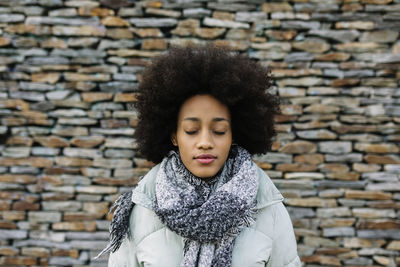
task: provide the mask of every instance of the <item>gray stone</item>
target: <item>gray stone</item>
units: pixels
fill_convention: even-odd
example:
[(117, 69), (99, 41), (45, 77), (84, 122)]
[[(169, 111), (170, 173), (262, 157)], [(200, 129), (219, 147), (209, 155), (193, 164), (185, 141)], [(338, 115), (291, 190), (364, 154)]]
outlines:
[(312, 61), (314, 58), (315, 57), (314, 54), (307, 52), (293, 52), (295, 53), (291, 53), (285, 56), (284, 61), (289, 62), (307, 61)]
[(321, 181), (315, 181), (315, 185), (319, 190), (324, 189), (335, 188), (354, 189), (364, 189), (364, 188), (367, 183), (366, 181), (334, 181), (325, 180)]
[(69, 90), (59, 90), (57, 91), (49, 92), (45, 94), (47, 99), (50, 100), (61, 100), (66, 98), (70, 96), (73, 92)]
[(29, 211), (28, 214), (29, 221), (36, 222), (41, 222), (39, 223), (48, 222), (60, 222), (61, 220), (61, 213), (59, 212), (38, 211)]
[(358, 251), (358, 253), (359, 255), (366, 256), (380, 255), (393, 256), (398, 256), (399, 254), (399, 252), (390, 250), (388, 250), (381, 248), (363, 248)]
[(105, 157), (114, 158), (133, 158), (135, 154), (136, 153), (132, 150), (113, 149), (112, 149), (106, 149), (104, 153)]
[(13, 239), (26, 239), (28, 235), (26, 230), (8, 230), (0, 229), (0, 240)]
[(366, 190), (373, 190), (390, 191), (400, 191), (400, 182), (392, 182), (390, 183), (377, 183), (369, 184), (366, 186)]
[(88, 178), (84, 176), (80, 175), (76, 175), (62, 174), (60, 177), (62, 184), (67, 185), (89, 185), (91, 184), (91, 180)]
[(385, 106), (384, 109), (385, 109), (385, 113), (386, 115), (395, 116), (400, 116), (400, 107), (398, 106)]
[(329, 69), (324, 69), (323, 72), (324, 76), (329, 77), (343, 78), (344, 76), (344, 72), (340, 70), (331, 68)]
[(59, 155), (60, 150), (59, 148), (41, 147), (32, 147), (32, 152), (31, 150), (32, 155), (39, 156), (54, 156)]
[(212, 10), (201, 8), (188, 8), (183, 10), (183, 15), (184, 17), (195, 18), (202, 18), (208, 16), (210, 16), (212, 12), (210, 11)]
[(91, 128), (90, 131), (91, 135), (96, 134), (104, 135), (102, 134), (109, 135), (122, 135), (133, 136), (135, 130), (131, 128), (127, 128), (111, 129), (92, 128)]
[(73, 157), (92, 158), (97, 158), (102, 157), (102, 151), (101, 151), (97, 149), (79, 148), (70, 147), (69, 149), (68, 147), (63, 149), (63, 154), (69, 157)]
[(261, 60), (276, 60), (286, 58), (284, 57), (288, 54), (284, 52), (274, 51), (252, 51), (249, 53), (249, 57), (251, 58), (255, 58)]
[(97, 103), (92, 106), (92, 110), (123, 110), (124, 108), (124, 106), (123, 105), (119, 103), (109, 102), (100, 102), (102, 103)]
[[(97, 43), (98, 43), (99, 39), (94, 37), (89, 37), (75, 38), (71, 37), (70, 39), (69, 37), (67, 43), (69, 47), (89, 47)], [(105, 41), (107, 40), (103, 40), (101, 41)]]
[(143, 12), (141, 7), (129, 8), (131, 7), (122, 7), (124, 8), (120, 8), (118, 12), (118, 16), (125, 17), (139, 17), (143, 16)]
[(335, 208), (318, 208), (316, 213), (317, 217), (322, 218), (327, 218), (342, 217), (346, 217), (351, 216), (351, 212), (349, 208), (347, 207), (339, 207)]
[(45, 83), (27, 82), (19, 82), (20, 89), (25, 90), (45, 91), (53, 90), (55, 89), (55, 85), (45, 84)]
[(244, 22), (251, 22), (262, 21), (267, 19), (267, 14), (264, 12), (237, 12), (235, 16), (235, 20), (237, 21)]
[(44, 101), (45, 99), (45, 97), (43, 93), (36, 92), (22, 91), (11, 91), (10, 93), (10, 97), (16, 99), (22, 99), (32, 101)]
[(281, 27), (284, 29), (300, 29), (298, 30), (305, 29), (319, 29), (320, 27), (320, 22), (316, 21), (305, 21), (293, 20), (291, 21), (282, 21), (281, 23)]
[(363, 173), (362, 176), (363, 179), (367, 179), (371, 181), (384, 182), (398, 182), (399, 180), (399, 179), (398, 175), (394, 173), (380, 172), (372, 172), (370, 173)]
[(0, 23), (8, 23), (23, 22), (25, 20), (25, 16), (21, 14), (0, 14)]
[(29, 238), (34, 239), (41, 240), (45, 240), (57, 242), (65, 242), (65, 235), (64, 233), (48, 231), (38, 230), (40, 231), (35, 230), (31, 230), (29, 234)]
[(357, 230), (357, 236), (361, 238), (365, 238), (369, 239), (374, 238), (385, 238), (396, 239), (400, 239), (400, 231), (397, 230), (399, 229), (393, 229), (385, 230), (375, 229), (373, 230)]
[(361, 162), (362, 160), (362, 154), (360, 153), (347, 153), (349, 154), (335, 155), (329, 154), (325, 156), (325, 161), (328, 162)]
[(85, 19), (63, 18), (57, 17), (27, 17), (25, 21), (26, 24), (37, 25), (45, 24), (52, 25), (70, 25), (77, 26), (86, 25), (97, 26), (101, 25), (100, 22), (99, 18), (95, 17), (93, 17)]
[(373, 70), (369, 70), (365, 69), (363, 70), (353, 70), (342, 72), (344, 73), (344, 77), (356, 77), (360, 78), (365, 77), (371, 77), (375, 76), (375, 74)]
[(212, 9), (227, 11), (233, 11), (231, 12), (242, 11), (246, 11), (255, 10), (255, 5), (250, 4), (232, 3), (226, 4), (228, 3), (220, 2), (207, 2), (207, 8)]
[[(10, 171), (10, 173), (15, 174), (19, 174), (17, 173), (24, 174), (37, 174), (40, 172), (39, 168), (34, 167), (30, 166), (11, 166)], [(4, 173), (6, 172), (6, 168), (4, 167), (5, 168), (0, 168), (0, 173)], [(32, 151), (33, 153), (33, 148)]]
[(76, 200), (80, 201), (89, 202), (97, 202), (101, 201), (102, 197), (101, 195), (96, 195), (82, 194), (78, 194)]
[(377, 63), (396, 63), (400, 62), (400, 54), (382, 53), (358, 53), (360, 54), (355, 54), (354, 57), (358, 60), (371, 61)]
[(74, 17), (78, 15), (77, 10), (74, 8), (60, 8), (62, 9), (57, 9), (49, 11), (48, 16), (53, 17), (58, 17), (56, 16), (65, 17)]
[(309, 181), (305, 180), (288, 180), (276, 179), (272, 179), (272, 180), (277, 188), (280, 189), (292, 189), (309, 190), (313, 190), (314, 188), (314, 182)]
[(133, 74), (121, 73), (115, 73), (113, 76), (113, 80), (131, 81), (137, 81), (137, 76)]
[(385, 163), (384, 168), (386, 172), (400, 174), (400, 165), (396, 164), (386, 164)]
[(323, 233), (321, 234), (325, 237), (336, 237), (351, 236), (355, 236), (355, 232), (354, 228), (350, 227), (334, 227), (332, 228), (323, 228)]
[(18, 158), (24, 158), (29, 156), (31, 148), (29, 147), (5, 147), (1, 152), (0, 150), (1, 155), (5, 157)]
[(347, 265), (365, 266), (369, 266), (373, 264), (373, 260), (365, 257), (358, 257), (356, 258), (348, 259), (344, 260), (344, 263)]
[(51, 210), (58, 211), (77, 211), (81, 209), (82, 207), (82, 203), (77, 201), (42, 201), (41, 204), (43, 210), (47, 211)]
[(399, 33), (400, 32), (387, 29), (386, 30), (367, 32), (369, 31), (364, 32), (360, 38), (361, 43), (362, 42), (371, 42), (384, 43), (388, 43), (396, 41), (399, 35)]
[(12, 12), (24, 13), (26, 15), (42, 15), (42, 14), (44, 10), (42, 7), (36, 6), (15, 6), (11, 7)]
[(286, 154), (282, 153), (269, 152), (269, 153), (263, 155), (259, 155), (253, 156), (253, 159), (256, 161), (266, 163), (291, 163), (293, 159), (293, 155)]
[(129, 20), (130, 23), (138, 27), (171, 27), (176, 26), (178, 22), (176, 19), (170, 18), (133, 18)]
[(237, 28), (249, 29), (250, 27), (250, 25), (246, 23), (218, 19), (207, 17), (203, 19), (203, 24), (207, 26), (214, 27), (230, 28), (239, 29)]
[(16, 247), (30, 247), (28, 246), (37, 247), (46, 247), (54, 249), (54, 248), (59, 249), (69, 250), (71, 248), (70, 243), (62, 242), (53, 242), (45, 240), (34, 240), (30, 239), (32, 240), (15, 241), (13, 242), (13, 246)]
[[(81, 252), (79, 257), (80, 258), (76, 259), (69, 257), (53, 256), (49, 258), (49, 263), (50, 265), (61, 266), (69, 266), (82, 265), (86, 263), (88, 259), (88, 254), (86, 251), (82, 251), (84, 252)], [(72, 246), (72, 241), (71, 243), (71, 248)]]
[(103, 232), (97, 232), (93, 233), (83, 232), (66, 232), (65, 235), (67, 240), (74, 240), (78, 239), (83, 240), (108, 240), (109, 238), (109, 232), (105, 231)]
[[(111, 177), (111, 170), (106, 169), (102, 168), (95, 168), (85, 167), (87, 168), (82, 168), (82, 172), (83, 172), (85, 176), (92, 177)], [(107, 157), (106, 153), (105, 154)]]
[(50, 54), (50, 56), (57, 56), (72, 57), (76, 58), (77, 57), (89, 57), (102, 58), (106, 56), (108, 54), (104, 51), (97, 50), (91, 49), (61, 49), (55, 48)]
[(48, 116), (53, 117), (82, 117), (87, 116), (87, 112), (85, 110), (79, 109), (58, 109), (54, 111), (48, 113)]
[(67, 118), (61, 117), (63, 118), (60, 118), (56, 121), (60, 124), (67, 125), (93, 125), (97, 124), (97, 120), (93, 119), (85, 118)]
[(327, 30), (313, 29), (315, 30), (311, 30), (307, 33), (310, 35), (315, 35), (321, 37), (330, 39), (341, 42), (349, 42), (353, 41), (360, 36), (360, 32), (356, 30)]
[(349, 207), (361, 207), (365, 206), (366, 202), (365, 200), (349, 199), (339, 199), (338, 201), (342, 206)]
[(292, 220), (296, 219), (307, 218), (312, 218), (316, 215), (312, 208), (305, 208), (291, 207), (287, 207), (287, 209)]
[(25, 186), (19, 184), (5, 183), (0, 183), (0, 189), (1, 191), (5, 190), (3, 191), (12, 190), (21, 190), (21, 191), (25, 190)]
[(322, 129), (318, 130), (314, 130), (298, 131), (296, 134), (300, 137), (304, 139), (336, 139), (337, 135), (335, 133), (328, 130)]
[(102, 83), (98, 86), (100, 86), (100, 90), (104, 92), (111, 92), (115, 93), (120, 92), (132, 92), (137, 91), (138, 85), (138, 83), (113, 81), (113, 82)]
[(339, 154), (347, 153), (351, 152), (352, 148), (352, 144), (351, 142), (331, 141), (327, 141), (325, 142), (319, 142), (318, 145), (318, 149), (319, 151), (324, 153)]
[(101, 41), (98, 47), (99, 50), (104, 50), (112, 48), (118, 49), (127, 48), (132, 48), (138, 44), (138, 41), (130, 40), (122, 39), (124, 40), (111, 41), (113, 40), (101, 40)]
[(368, 4), (366, 5), (365, 6), (365, 10), (368, 12), (393, 12), (400, 11), (400, 4), (382, 5), (376, 5)]
[(69, 64), (69, 59), (64, 57), (29, 57), (25, 62), (26, 64), (39, 65), (65, 65)]

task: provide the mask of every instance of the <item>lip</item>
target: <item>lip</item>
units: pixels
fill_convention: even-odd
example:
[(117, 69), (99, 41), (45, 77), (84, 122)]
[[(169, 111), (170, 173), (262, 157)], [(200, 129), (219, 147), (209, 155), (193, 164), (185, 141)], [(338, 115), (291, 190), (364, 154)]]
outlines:
[(216, 157), (214, 155), (208, 154), (203, 154), (196, 156), (196, 160), (201, 163), (204, 164), (209, 164), (213, 162), (214, 160), (215, 162)]

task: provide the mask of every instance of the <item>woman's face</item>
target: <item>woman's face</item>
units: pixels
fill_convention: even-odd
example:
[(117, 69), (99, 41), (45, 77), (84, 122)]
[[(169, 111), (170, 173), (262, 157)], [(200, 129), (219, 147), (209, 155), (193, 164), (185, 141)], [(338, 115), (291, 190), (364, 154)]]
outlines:
[(210, 95), (196, 95), (186, 100), (181, 107), (178, 116), (177, 129), (176, 133), (172, 134), (172, 141), (174, 145), (178, 147), (181, 158), (187, 169), (195, 176), (206, 179), (215, 175), (222, 167), (227, 159), (232, 142), (231, 121), (228, 107)]

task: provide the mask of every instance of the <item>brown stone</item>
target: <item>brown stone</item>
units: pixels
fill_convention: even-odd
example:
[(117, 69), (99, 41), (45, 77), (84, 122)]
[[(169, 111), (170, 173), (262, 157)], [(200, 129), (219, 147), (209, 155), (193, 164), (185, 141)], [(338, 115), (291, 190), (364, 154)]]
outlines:
[(320, 55), (316, 55), (315, 58), (315, 60), (322, 61), (346, 61), (350, 58), (350, 54), (341, 52), (331, 52), (329, 53)]
[(333, 163), (325, 163), (318, 166), (321, 171), (324, 172), (332, 172), (339, 173), (348, 172), (349, 168), (345, 164)]
[(381, 169), (380, 165), (376, 164), (370, 164), (358, 163), (354, 163), (352, 167), (353, 169), (354, 170), (361, 173), (372, 172), (376, 172), (380, 170)]
[(312, 153), (316, 152), (316, 146), (314, 143), (307, 141), (296, 141), (294, 142), (288, 143), (284, 145), (280, 150), (279, 148), (279, 152), (291, 154), (299, 154)]
[(111, 9), (96, 7), (85, 6), (81, 6), (78, 10), (78, 14), (81, 16), (96, 16), (101, 17), (112, 16), (115, 14), (113, 10)]
[(378, 200), (374, 201), (369, 201), (367, 204), (367, 206), (373, 208), (390, 209), (394, 209), (399, 210), (400, 208), (400, 203), (395, 202), (391, 200), (379, 201), (381, 200)]
[(387, 245), (386, 249), (391, 250), (396, 250), (400, 251), (400, 241), (398, 240), (394, 240), (392, 241)]
[(52, 229), (55, 230), (77, 231), (94, 232), (96, 229), (96, 222), (94, 221), (78, 221), (76, 222), (61, 222), (53, 223), (52, 225)]
[(9, 33), (16, 34), (25, 34), (27, 33), (37, 35), (50, 35), (52, 32), (52, 27), (48, 26), (37, 25), (23, 24), (16, 24), (14, 25), (9, 25), (4, 28), (4, 31)]
[(357, 225), (357, 229), (400, 229), (400, 222), (395, 220), (377, 219), (375, 220), (363, 220), (358, 222)]
[(289, 198), (284, 200), (286, 204), (290, 206), (309, 207), (336, 207), (337, 205), (336, 200), (334, 199), (323, 199), (315, 197), (311, 197), (307, 198)]
[(324, 156), (321, 154), (302, 154), (304, 155), (299, 155), (294, 157), (294, 161), (300, 163), (306, 163), (314, 165), (317, 165), (323, 162), (324, 160)]
[(40, 247), (23, 247), (21, 251), (21, 254), (25, 256), (31, 256), (41, 258), (46, 258), (50, 257), (50, 253), (49, 249), (44, 248)]
[(92, 213), (84, 212), (65, 212), (63, 217), (63, 221), (68, 221), (66, 222), (73, 221), (86, 221), (95, 220), (97, 215)]
[(46, 83), (55, 84), (59, 80), (60, 76), (60, 74), (55, 72), (53, 73), (36, 73), (31, 75), (31, 78), (32, 82)]
[(370, 30), (374, 29), (375, 25), (375, 23), (371, 21), (343, 21), (339, 22), (336, 22), (335, 24), (335, 28), (340, 29), (355, 29), (366, 30)]
[(291, 5), (288, 3), (263, 3), (261, 7), (261, 10), (267, 13), (280, 12), (288, 12), (293, 10)]
[(394, 156), (395, 155), (385, 155), (381, 156), (379, 155), (369, 154), (364, 157), (364, 158), (367, 163), (384, 164), (400, 164), (400, 160), (399, 158)]
[(30, 104), (24, 101), (25, 100), (17, 99), (9, 99), (5, 100), (0, 100), (0, 106), (5, 106), (6, 108), (10, 108), (20, 110), (29, 110)]
[(55, 37), (50, 37), (52, 38), (47, 39), (40, 43), (40, 47), (45, 48), (53, 48), (66, 49), (68, 48), (68, 44), (63, 40)]
[(219, 11), (214, 11), (212, 15), (212, 18), (223, 20), (227, 20), (232, 21), (235, 19), (235, 14), (229, 12)]
[(142, 38), (153, 37), (163, 37), (163, 33), (157, 28), (132, 28), (133, 33), (137, 35)]
[(95, 184), (106, 185), (112, 185), (117, 186), (115, 185), (126, 186), (135, 186), (139, 182), (139, 178), (135, 177), (131, 177), (131, 178), (118, 179), (114, 178), (93, 178), (93, 182), (97, 183)]
[(285, 171), (294, 172), (305, 172), (314, 171), (318, 169), (319, 168), (315, 165), (312, 165), (300, 163), (291, 164), (287, 163), (283, 164), (278, 164), (276, 167), (277, 170), (287, 172)]
[(0, 210), (10, 210), (11, 205), (11, 201), (5, 200), (0, 200)]
[(24, 118), (7, 117), (3, 117), (1, 121), (3, 125), (12, 126), (19, 126), (27, 124), (27, 120)]
[(39, 210), (40, 208), (40, 204), (36, 203), (31, 203), (24, 201), (17, 201), (13, 203), (12, 208), (12, 209), (17, 211), (32, 210)]
[(160, 54), (160, 52), (152, 51), (144, 51), (132, 49), (119, 49), (117, 50), (110, 50), (109, 49), (108, 54), (113, 55), (120, 57), (128, 57), (132, 56), (145, 57), (150, 57), (148, 58), (154, 57)]
[(301, 115), (303, 113), (302, 110), (302, 106), (300, 105), (282, 105), (280, 106), (281, 114), (286, 115)]
[(324, 42), (320, 41), (312, 40), (308, 40), (304, 41), (298, 42), (293, 42), (292, 44), (293, 48), (300, 50), (301, 50), (312, 53), (322, 53), (327, 51), (331, 48), (330, 47), (329, 43)]
[[(0, 229), (17, 229), (17, 225), (13, 222), (5, 221), (0, 221)], [(0, 248), (0, 256), (1, 254), (1, 246)], [(2, 210), (0, 207), (0, 211)], [(0, 203), (1, 205), (1, 200)], [(1, 219), (1, 215), (0, 217)], [(1, 245), (1, 241), (0, 243)]]
[(103, 27), (94, 26), (88, 25), (84, 25), (86, 26), (53, 26), (53, 34), (57, 36), (61, 36), (65, 35), (70, 36), (97, 36), (101, 37), (105, 36), (107, 30)]
[(52, 159), (47, 158), (43, 157), (39, 157), (19, 158), (14, 158), (2, 157), (4, 158), (0, 158), (0, 165), (7, 166), (11, 166), (15, 165), (20, 166), (44, 167), (47, 167), (52, 166), (53, 162)]
[(93, 102), (97, 102), (101, 101), (108, 100), (112, 99), (113, 95), (112, 93), (93, 92), (86, 92), (81, 94), (83, 101), (91, 103)]
[(330, 256), (317, 255), (314, 255), (310, 256), (302, 256), (301, 258), (302, 262), (309, 263), (317, 263), (323, 265), (338, 266), (342, 266), (341, 263), (340, 259), (336, 257)]
[(268, 37), (277, 40), (282, 41), (286, 41), (291, 40), (297, 35), (297, 31), (291, 30), (266, 30), (265, 33)]
[(65, 79), (68, 81), (109, 81), (110, 79), (110, 75), (108, 74), (99, 73), (97, 74), (86, 74), (70, 72), (66, 72), (63, 74)]
[(0, 182), (13, 183), (28, 184), (32, 184), (37, 182), (37, 177), (35, 176), (30, 175), (12, 174), (3, 174), (5, 175), (0, 175)]
[(340, 107), (321, 104), (312, 104), (304, 109), (304, 112), (316, 114), (317, 113), (325, 114), (332, 113), (337, 113), (340, 111)]
[(33, 139), (29, 137), (21, 136), (11, 136), (11, 137), (7, 139), (6, 144), (11, 145), (20, 145), (28, 147), (31, 147), (33, 143)]
[(79, 167), (88, 166), (92, 166), (93, 162), (93, 161), (88, 159), (82, 158), (64, 157), (55, 157), (55, 161), (57, 165), (66, 166)]
[(208, 39), (214, 39), (224, 34), (226, 30), (225, 28), (195, 28), (194, 30), (194, 34), (199, 37), (201, 38)]
[(142, 49), (147, 50), (163, 50), (167, 49), (168, 45), (167, 41), (164, 39), (144, 39), (142, 42)]
[(106, 26), (126, 27), (128, 27), (130, 26), (129, 22), (125, 20), (118, 17), (111, 16), (107, 16), (101, 20), (101, 23)]
[(333, 131), (342, 134), (354, 132), (360, 132), (365, 133), (370, 132), (374, 132), (377, 130), (377, 126), (375, 125), (358, 125), (352, 124), (354, 125), (334, 125), (331, 127)]
[(83, 205), (83, 211), (85, 211), (88, 213), (94, 214), (96, 217), (97, 218), (101, 218), (108, 213), (109, 205), (109, 203), (107, 202), (94, 203), (92, 202), (85, 202)]
[(161, 8), (162, 6), (162, 2), (160, 1), (146, 1), (146, 7), (151, 8)]
[(328, 124), (324, 122), (318, 121), (310, 121), (312, 122), (304, 123), (294, 123), (294, 128), (299, 129), (305, 130), (306, 129), (310, 129), (325, 128), (329, 125)]
[(393, 153), (397, 153), (400, 151), (399, 147), (395, 144), (388, 143), (376, 144), (360, 143), (356, 143), (354, 147), (355, 149), (356, 150), (365, 152), (370, 153), (375, 153), (384, 154)]
[(335, 87), (355, 86), (360, 83), (360, 79), (354, 78), (343, 78), (341, 79), (335, 79), (331, 82), (330, 86)]
[(72, 139), (71, 142), (72, 145), (84, 148), (92, 148), (97, 146), (103, 143), (105, 139), (103, 136), (88, 136), (86, 137), (77, 137)]
[(183, 36), (183, 37), (185, 36), (189, 36), (194, 35), (195, 28), (194, 30), (194, 28), (186, 27), (178, 27), (170, 32), (174, 35)]
[(13, 247), (0, 247), (0, 255), (7, 256), (13, 256), (18, 254), (19, 252), (19, 250)]
[(136, 93), (116, 93), (113, 100), (115, 102), (136, 102), (137, 100), (138, 94)]
[(326, 177), (330, 179), (335, 179), (339, 180), (352, 181), (359, 180), (360, 174), (356, 172), (334, 172), (326, 174)]
[(7, 266), (15, 266), (13, 265), (22, 266), (32, 266), (37, 264), (37, 259), (34, 257), (29, 257), (19, 256), (17, 257), (1, 257), (0, 260), (0, 265)]
[(345, 248), (336, 247), (332, 248), (318, 248), (316, 252), (316, 255), (321, 255), (319, 254), (326, 255), (336, 255), (350, 252), (351, 250), (349, 248)]
[(181, 12), (174, 10), (169, 9), (151, 8), (147, 8), (145, 12), (150, 15), (161, 16), (169, 17), (178, 18), (181, 16)]
[(337, 227), (349, 227), (354, 225), (356, 221), (356, 219), (354, 218), (330, 218), (328, 219), (322, 219), (320, 223), (320, 227), (324, 228)]
[(361, 0), (361, 3), (364, 4), (380, 5), (385, 5), (392, 2), (394, 0)]
[(361, 238), (352, 237), (350, 238), (345, 238), (343, 239), (343, 243), (344, 247), (353, 248), (362, 248), (381, 247), (386, 243), (386, 241), (381, 239), (377, 239), (373, 240)]
[(34, 139), (34, 141), (40, 143), (41, 146), (48, 147), (56, 148), (57, 147), (69, 147), (69, 143), (67, 139), (56, 136), (35, 136)]
[(249, 47), (249, 42), (244, 40), (215, 40), (213, 43), (217, 46), (225, 47), (229, 47), (230, 49), (235, 50), (243, 51), (248, 49)]
[(75, 259), (77, 259), (79, 256), (79, 251), (74, 249), (68, 250), (64, 249), (60, 249), (54, 248), (56, 249), (52, 249), (52, 255), (54, 256), (65, 257), (69, 257)]
[(363, 5), (362, 5), (358, 3), (350, 3), (348, 4), (343, 4), (341, 8), (342, 11), (347, 12), (351, 12), (360, 11), (364, 9)]
[(297, 77), (313, 75), (322, 75), (322, 71), (319, 69), (272, 69), (272, 73), (273, 77)]
[(373, 42), (367, 42), (363, 43), (355, 42), (346, 42), (348, 43), (343, 43), (335, 45), (334, 46), (337, 50), (349, 52), (359, 52), (357, 53), (364, 52), (373, 52), (379, 49), (385, 48), (385, 46), (381, 44)]
[(2, 46), (6, 46), (10, 44), (11, 43), (11, 39), (7, 37), (0, 37), (0, 47)]
[(351, 199), (360, 199), (379, 200), (385, 200), (393, 198), (391, 193), (385, 193), (381, 191), (370, 191), (352, 190), (346, 190), (345, 193), (345, 197)]

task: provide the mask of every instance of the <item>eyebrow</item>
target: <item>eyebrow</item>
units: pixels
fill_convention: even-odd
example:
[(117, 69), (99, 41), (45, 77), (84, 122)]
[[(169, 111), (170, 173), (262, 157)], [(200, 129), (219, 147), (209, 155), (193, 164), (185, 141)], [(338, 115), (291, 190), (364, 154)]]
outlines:
[[(225, 118), (221, 117), (215, 117), (217, 118), (213, 118), (212, 121), (214, 122), (225, 121), (229, 122), (230, 121)], [(182, 119), (184, 120), (188, 120), (196, 122), (200, 122), (200, 119), (196, 117), (189, 117)]]

